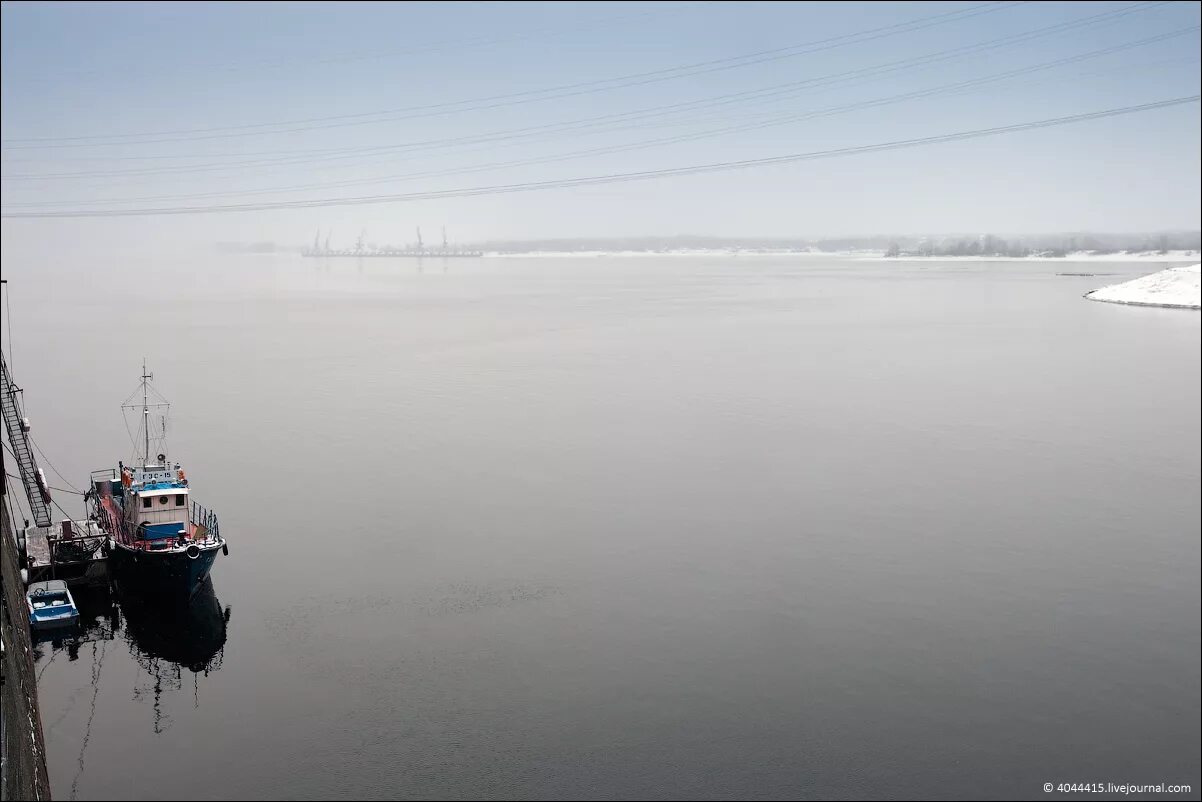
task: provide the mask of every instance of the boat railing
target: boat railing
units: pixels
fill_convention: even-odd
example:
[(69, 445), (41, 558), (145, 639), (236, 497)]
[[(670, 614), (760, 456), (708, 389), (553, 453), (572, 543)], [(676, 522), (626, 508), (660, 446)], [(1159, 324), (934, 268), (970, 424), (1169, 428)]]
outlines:
[(192, 502), (190, 520), (193, 527), (192, 541), (217, 542), (221, 540), (217, 515), (195, 502)]
[[(103, 530), (125, 546), (145, 550), (153, 550), (173, 547), (178, 541), (173, 538), (146, 538), (145, 524), (135, 527), (119, 517), (107, 506), (100, 504), (96, 507), (97, 521)], [(189, 511), (189, 517), (186, 528), (190, 534), (186, 541), (195, 544), (209, 544), (222, 542), (217, 515), (197, 503), (192, 502)]]

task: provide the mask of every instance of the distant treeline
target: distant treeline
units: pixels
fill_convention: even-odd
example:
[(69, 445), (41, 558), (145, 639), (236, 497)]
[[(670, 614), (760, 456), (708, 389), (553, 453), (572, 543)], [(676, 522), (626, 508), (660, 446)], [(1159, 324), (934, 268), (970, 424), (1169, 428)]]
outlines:
[(1202, 231), (1124, 234), (1077, 233), (999, 236), (991, 234), (920, 236), (895, 236), (881, 235), (827, 238), (736, 238), (681, 235), (658, 237), (574, 238), (490, 241), (474, 243), (472, 247), (486, 251), (508, 253), (559, 251), (624, 251), (661, 252), (687, 249), (800, 251), (846, 251), (853, 250), (882, 251), (889, 255), (962, 256), (999, 256), (1060, 255), (1080, 251), (1092, 251), (1102, 253), (1202, 250)]
[[(895, 235), (854, 236), (833, 238), (743, 238), (684, 235), (647, 237), (572, 238), (486, 241), (463, 244), (467, 249), (504, 253), (606, 251), (663, 252), (685, 250), (793, 251), (800, 252), (874, 251), (893, 256), (980, 256), (1019, 257), (1035, 255), (1060, 256), (1079, 251), (1102, 253), (1137, 252), (1142, 253), (1181, 250), (1202, 251), (1202, 231), (1175, 231), (1147, 233), (1120, 234), (1071, 233), (1026, 235), (960, 234), (931, 236)], [(223, 253), (259, 253), (300, 252), (306, 246), (261, 242), (223, 242), (215, 245)]]
[(798, 238), (730, 238), (688, 235), (667, 236), (537, 239), (525, 240), (496, 240), (473, 243), (472, 247), (480, 250), (505, 253), (517, 253), (559, 251), (571, 252), (588, 251), (634, 251), (657, 252), (677, 250), (763, 249), (782, 250), (806, 250), (814, 245), (811, 241)]
[(1202, 242), (1199, 232), (1185, 232), (1132, 235), (1108, 235), (1076, 234), (1005, 238), (988, 234), (975, 237), (924, 238), (916, 241), (891, 240), (886, 250), (886, 256), (991, 256), (1022, 257), (1034, 255), (1060, 256), (1083, 251), (1099, 254), (1129, 252), (1149, 252), (1162, 253), (1175, 250), (1199, 250)]

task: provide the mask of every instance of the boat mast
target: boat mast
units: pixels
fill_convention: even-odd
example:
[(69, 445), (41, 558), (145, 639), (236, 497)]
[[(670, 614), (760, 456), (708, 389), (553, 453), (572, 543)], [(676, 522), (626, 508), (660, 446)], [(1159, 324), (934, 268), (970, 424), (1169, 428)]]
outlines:
[[(143, 468), (150, 466), (150, 424), (149, 415), (152, 408), (166, 410), (171, 406), (156, 390), (156, 403), (150, 403), (149, 395), (152, 389), (149, 382), (155, 377), (147, 368), (146, 360), (144, 356), (141, 377), (142, 402), (140, 406), (141, 414), (142, 439), (143, 451), (141, 455), (141, 464)], [(124, 401), (121, 406), (123, 417), (129, 412), (137, 413), (139, 407), (135, 400), (137, 388)], [(136, 451), (137, 445), (135, 440), (133, 444), (135, 452), (131, 458), (136, 462), (139, 457)], [(163, 427), (163, 437), (165, 438), (166, 424), (164, 418)], [(135, 438), (131, 432), (131, 442)], [(165, 439), (163, 444), (165, 452)], [(128, 427), (128, 417), (126, 423)], [(166, 459), (164, 455), (164, 465)]]
[(145, 468), (149, 463), (149, 421), (148, 417), (149, 413), (147, 379), (153, 379), (153, 375), (148, 373), (146, 367), (146, 360), (144, 356), (143, 365), (143, 372), (141, 376), (143, 395), (143, 418), (144, 440), (144, 455), (142, 463)]

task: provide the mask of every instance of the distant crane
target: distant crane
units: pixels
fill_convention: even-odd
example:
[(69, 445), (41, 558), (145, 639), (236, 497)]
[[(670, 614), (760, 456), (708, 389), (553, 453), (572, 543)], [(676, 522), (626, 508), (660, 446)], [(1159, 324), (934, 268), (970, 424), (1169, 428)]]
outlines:
[(420, 225), (416, 228), (417, 240), (417, 249), (419, 253), (424, 251)]
[(363, 230), (357, 239), (355, 247), (355, 253), (359, 254), (363, 253), (364, 249), (364, 241), (366, 232), (367, 231)]
[(320, 229), (319, 227), (315, 233), (313, 244), (313, 250), (315, 253), (318, 252), (319, 247)]
[(331, 233), (328, 231), (324, 243), (324, 253), (328, 254), (330, 251), (330, 245)]
[(445, 253), (448, 249), (448, 244), (445, 224), (442, 228), (442, 251)]

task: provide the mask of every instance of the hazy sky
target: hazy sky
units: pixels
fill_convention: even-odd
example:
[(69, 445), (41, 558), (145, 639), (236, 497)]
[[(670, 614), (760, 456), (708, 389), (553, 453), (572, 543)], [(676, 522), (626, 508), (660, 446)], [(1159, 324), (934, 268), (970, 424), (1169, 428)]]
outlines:
[[(1199, 88), (1199, 3), (771, 3), (41, 4), (3, 3), (3, 202), (5, 212), (197, 206), (422, 192), (631, 172), (833, 149), (991, 127), (1194, 95)], [(309, 241), (319, 226), (347, 245), (364, 228), (373, 242), (407, 242), (418, 224), (431, 239), (445, 223), (454, 239), (673, 234), (808, 236), (879, 233), (1093, 230), (1126, 231), (1199, 227), (1200, 142), (1197, 102), (1138, 114), (988, 138), (834, 159), (608, 185), (386, 204), (167, 217), (3, 221), (4, 249), (30, 243)], [(963, 9), (979, 14), (872, 33), (865, 32)], [(1079, 60), (1004, 77), (1008, 73), (1078, 56)], [(1000, 79), (952, 91), (954, 84), (992, 76)], [(1126, 9), (1132, 13), (1077, 25), (1096, 15)]]

